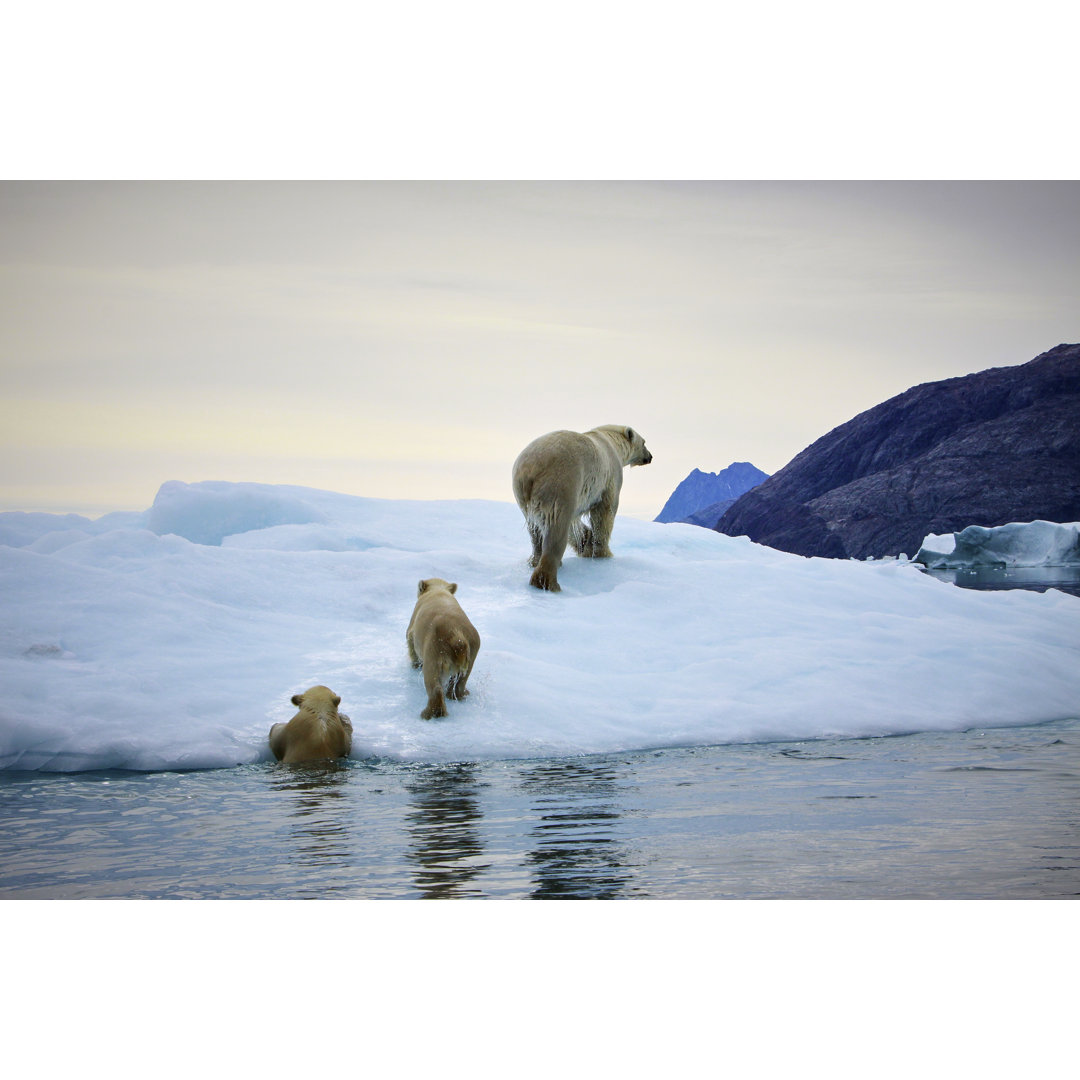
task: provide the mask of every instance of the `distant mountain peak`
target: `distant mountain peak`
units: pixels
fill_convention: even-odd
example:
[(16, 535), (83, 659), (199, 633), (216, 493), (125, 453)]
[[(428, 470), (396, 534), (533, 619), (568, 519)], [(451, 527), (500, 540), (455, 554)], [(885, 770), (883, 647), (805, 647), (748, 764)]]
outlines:
[(697, 512), (721, 502), (730, 502), (767, 479), (768, 475), (748, 462), (735, 462), (716, 474), (694, 468), (678, 486), (669, 498), (660, 513), (654, 520), (658, 522), (685, 521)]

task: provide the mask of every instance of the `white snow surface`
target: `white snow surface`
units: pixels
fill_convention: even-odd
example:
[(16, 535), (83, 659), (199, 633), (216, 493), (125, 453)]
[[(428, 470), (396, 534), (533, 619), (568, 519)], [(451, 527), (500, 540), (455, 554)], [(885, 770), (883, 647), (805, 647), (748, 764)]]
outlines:
[(996, 527), (970, 526), (954, 534), (930, 534), (925, 539), (914, 560), (933, 569), (960, 569), (982, 567), (1031, 567), (1080, 565), (1080, 523), (1059, 523), (1037, 520), (1025, 523), (1012, 523)]
[[(355, 725), (353, 756), (422, 761), (535, 758), (663, 747), (1007, 726), (1076, 716), (1080, 707), (1080, 599), (1058, 592), (976, 592), (931, 579), (909, 563), (805, 559), (689, 525), (617, 519), (610, 560), (564, 558), (559, 595), (529, 587), (528, 538), (517, 506), (501, 502), (375, 500), (294, 487), (170, 483), (146, 514), (112, 515), (104, 525), (67, 515), (0, 515), (9, 546), (0, 546), (0, 678), (0, 768), (58, 770), (207, 768), (269, 760), (268, 728), (295, 713), (289, 697), (319, 682), (334, 688)], [(418, 580), (435, 575), (459, 583), (458, 598), (483, 639), (466, 701), (450, 702), (447, 718), (423, 722), (424, 690), (404, 646)]]

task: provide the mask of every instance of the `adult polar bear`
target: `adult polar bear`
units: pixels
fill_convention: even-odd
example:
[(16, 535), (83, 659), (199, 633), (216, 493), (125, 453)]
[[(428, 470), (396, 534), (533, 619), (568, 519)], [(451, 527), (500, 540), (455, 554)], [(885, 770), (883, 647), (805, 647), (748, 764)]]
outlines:
[[(646, 465), (653, 461), (642, 436), (629, 427), (607, 424), (587, 432), (555, 431), (537, 438), (520, 453), (513, 466), (513, 486), (515, 498), (524, 515), (534, 550), (528, 563), (535, 568), (530, 580), (531, 586), (555, 592), (560, 591), (557, 575), (568, 541), (580, 557), (612, 557), (609, 542), (619, 502), (624, 466)], [(582, 522), (582, 515), (588, 513), (589, 525)]]

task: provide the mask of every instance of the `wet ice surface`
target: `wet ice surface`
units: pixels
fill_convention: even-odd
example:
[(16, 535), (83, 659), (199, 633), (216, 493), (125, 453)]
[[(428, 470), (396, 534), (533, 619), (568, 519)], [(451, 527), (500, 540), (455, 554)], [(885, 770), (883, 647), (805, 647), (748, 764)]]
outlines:
[(9, 898), (628, 898), (948, 898), (1064, 898), (1080, 895), (1080, 719), (1020, 728), (678, 749), (517, 761), (435, 764), (359, 760), (309, 767), (261, 763), (198, 772), (58, 774), (0, 773), (0, 897)]

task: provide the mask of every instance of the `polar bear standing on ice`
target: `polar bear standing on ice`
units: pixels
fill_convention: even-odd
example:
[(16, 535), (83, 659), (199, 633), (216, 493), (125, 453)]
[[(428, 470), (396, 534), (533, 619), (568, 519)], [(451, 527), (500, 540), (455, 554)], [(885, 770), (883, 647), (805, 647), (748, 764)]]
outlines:
[(428, 702), (421, 714), (422, 719), (447, 716), (446, 696), (459, 701), (470, 694), (466, 685), (480, 647), (480, 636), (455, 597), (458, 585), (439, 578), (419, 580), (417, 599), (406, 634), (408, 652), (413, 666), (422, 669)]
[[(611, 558), (609, 543), (619, 501), (624, 466), (648, 465), (653, 459), (641, 435), (628, 426), (606, 425), (587, 432), (555, 431), (537, 438), (522, 451), (513, 465), (513, 486), (515, 498), (524, 515), (534, 550), (528, 563), (535, 568), (530, 581), (531, 586), (556, 592), (561, 590), (556, 577), (568, 541), (580, 557)], [(588, 526), (580, 519), (588, 512)]]

